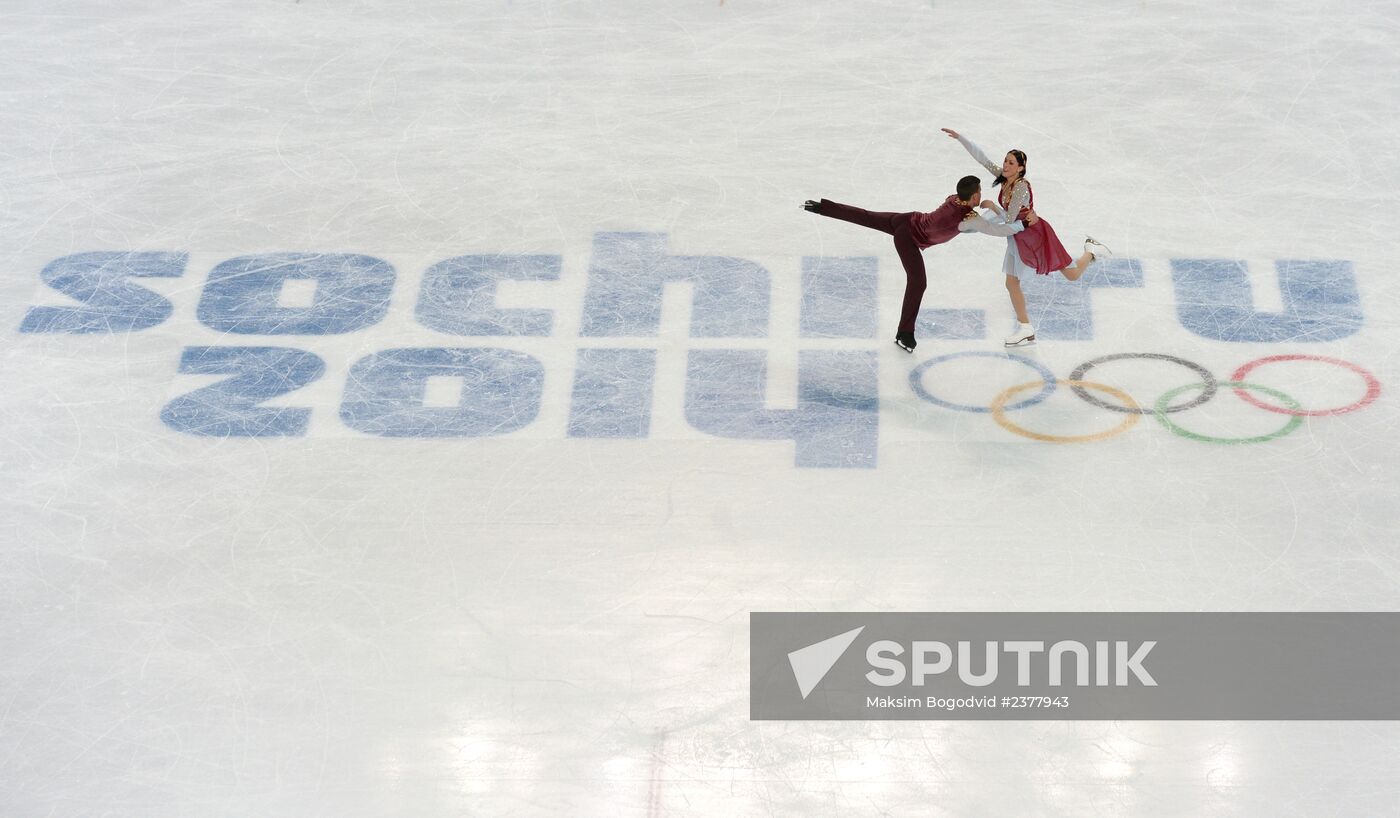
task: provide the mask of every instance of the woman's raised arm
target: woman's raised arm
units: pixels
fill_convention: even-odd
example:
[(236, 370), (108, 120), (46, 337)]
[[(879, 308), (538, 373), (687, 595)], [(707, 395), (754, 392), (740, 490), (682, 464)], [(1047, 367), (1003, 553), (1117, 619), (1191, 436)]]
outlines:
[(957, 132), (951, 129), (944, 128), (940, 129), (952, 138), (957, 139), (976, 161), (995, 176), (1001, 175), (1001, 168), (990, 161), (986, 155), (972, 142)]

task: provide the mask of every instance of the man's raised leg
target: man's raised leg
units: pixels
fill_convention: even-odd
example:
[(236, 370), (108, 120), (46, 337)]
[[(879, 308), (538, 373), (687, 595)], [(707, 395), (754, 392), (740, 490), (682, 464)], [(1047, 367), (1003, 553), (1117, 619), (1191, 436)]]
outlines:
[(902, 214), (889, 212), (874, 212), (824, 199), (817, 201), (808, 200), (803, 209), (825, 216), (853, 223), (892, 235), (896, 229), (895, 219)]

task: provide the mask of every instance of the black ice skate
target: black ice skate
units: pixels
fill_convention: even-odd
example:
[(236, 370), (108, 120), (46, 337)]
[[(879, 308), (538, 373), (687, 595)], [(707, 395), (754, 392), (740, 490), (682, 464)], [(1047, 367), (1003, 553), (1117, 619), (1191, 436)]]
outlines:
[(821, 205), (820, 201), (808, 200), (801, 206), (804, 210), (815, 213), (820, 213)]
[(910, 333), (901, 332), (896, 334), (895, 342), (897, 346), (909, 353), (913, 353), (917, 345), (914, 335)]

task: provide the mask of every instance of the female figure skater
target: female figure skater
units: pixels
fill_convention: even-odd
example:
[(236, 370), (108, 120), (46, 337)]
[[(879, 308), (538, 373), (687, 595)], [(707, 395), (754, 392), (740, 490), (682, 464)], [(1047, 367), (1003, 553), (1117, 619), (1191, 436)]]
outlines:
[[(1006, 286), (1020, 326), (1003, 341), (1006, 347), (1030, 345), (1035, 342), (1035, 331), (1030, 322), (1021, 285), (1022, 278), (1032, 273), (1045, 274), (1058, 270), (1070, 281), (1078, 280), (1092, 262), (1111, 256), (1111, 250), (1091, 237), (1086, 237), (1083, 254), (1071, 264), (1071, 258), (1050, 225), (1041, 218), (1036, 224), (1009, 238), (1003, 265)], [(943, 128), (943, 132), (958, 140), (977, 162), (997, 177), (993, 184), (1003, 186), (999, 196), (1000, 203), (989, 200), (981, 202), (980, 207), (993, 210), (1004, 220), (1017, 218), (1023, 211), (1033, 209), (1033, 193), (1029, 181), (1025, 179), (1026, 156), (1022, 151), (1014, 149), (1007, 153), (1000, 168), (991, 162), (977, 146), (954, 130)]]

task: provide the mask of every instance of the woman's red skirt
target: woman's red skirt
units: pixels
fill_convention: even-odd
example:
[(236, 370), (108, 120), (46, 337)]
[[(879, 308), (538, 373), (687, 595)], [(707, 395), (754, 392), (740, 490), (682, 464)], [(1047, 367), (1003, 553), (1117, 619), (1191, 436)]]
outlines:
[(1014, 236), (1021, 259), (1029, 267), (1035, 270), (1037, 274), (1047, 274), (1069, 267), (1073, 260), (1047, 221), (1040, 219), (1035, 225), (1031, 226)]

